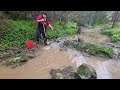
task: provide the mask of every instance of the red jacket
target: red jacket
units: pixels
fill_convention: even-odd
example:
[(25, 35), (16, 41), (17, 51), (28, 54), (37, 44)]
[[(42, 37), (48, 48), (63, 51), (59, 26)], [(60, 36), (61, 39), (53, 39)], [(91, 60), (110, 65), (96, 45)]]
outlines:
[(42, 15), (40, 15), (36, 18), (36, 22), (38, 23), (38, 30), (43, 31), (44, 31), (43, 23), (45, 27), (45, 31), (46, 29), (46, 25), (47, 27), (50, 23), (48, 20), (43, 22), (38, 22), (37, 21), (37, 20), (41, 20), (43, 18)]
[[(49, 25), (51, 23), (47, 20), (46, 22), (38, 22), (45, 25)], [(37, 21), (37, 20), (41, 20), (42, 19), (42, 15), (40, 15), (36, 18), (36, 23)]]

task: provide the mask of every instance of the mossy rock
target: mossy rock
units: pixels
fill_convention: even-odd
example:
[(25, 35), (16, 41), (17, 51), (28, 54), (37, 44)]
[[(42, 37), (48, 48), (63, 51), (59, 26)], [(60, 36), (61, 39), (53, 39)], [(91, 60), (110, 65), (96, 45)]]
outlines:
[(81, 65), (77, 68), (76, 74), (77, 73), (80, 77), (82, 79), (97, 79), (97, 74), (95, 69), (91, 66), (87, 64), (83, 64)]
[(53, 69), (51, 70), (50, 73), (52, 77), (52, 79), (80, 79), (80, 78), (74, 71), (72, 67), (67, 67), (63, 69), (55, 69), (57, 70)]
[(28, 61), (28, 57), (24, 56), (16, 56), (12, 58), (8, 61), (11, 63), (15, 63), (24, 62)]
[(86, 43), (82, 42), (75, 42), (71, 41), (67, 40), (69, 41), (64, 42), (64, 45), (68, 47), (69, 48), (73, 47), (77, 49), (76, 50), (83, 52), (85, 52), (91, 55), (97, 55), (102, 54), (110, 58), (112, 58), (113, 54), (113, 49), (112, 48), (97, 44)]

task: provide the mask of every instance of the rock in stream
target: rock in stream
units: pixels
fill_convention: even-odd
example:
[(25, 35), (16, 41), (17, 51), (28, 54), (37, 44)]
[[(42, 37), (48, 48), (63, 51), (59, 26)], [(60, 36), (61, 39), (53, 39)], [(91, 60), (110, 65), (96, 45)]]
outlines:
[(97, 76), (96, 71), (92, 66), (85, 64), (83, 64), (79, 66), (76, 70), (76, 72), (73, 68), (73, 67), (68, 66), (70, 67), (66, 67), (63, 69), (52, 69), (50, 72), (50, 73), (52, 77), (52, 79), (97, 79)]

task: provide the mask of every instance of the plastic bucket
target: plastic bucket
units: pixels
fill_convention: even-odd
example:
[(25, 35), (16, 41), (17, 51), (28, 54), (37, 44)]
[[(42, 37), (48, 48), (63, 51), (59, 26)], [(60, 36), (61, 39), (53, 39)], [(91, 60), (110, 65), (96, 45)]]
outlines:
[(34, 47), (34, 44), (33, 40), (26, 40), (25, 43), (26, 48), (30, 49)]

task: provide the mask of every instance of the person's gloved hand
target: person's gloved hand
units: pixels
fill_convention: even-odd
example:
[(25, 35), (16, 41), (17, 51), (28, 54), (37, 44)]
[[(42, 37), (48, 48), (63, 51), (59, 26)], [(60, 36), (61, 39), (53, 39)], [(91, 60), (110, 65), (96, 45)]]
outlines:
[(46, 21), (43, 19), (41, 19), (41, 21)]
[(51, 29), (54, 30), (53, 26)]
[(52, 27), (51, 29), (55, 32), (57, 31)]

